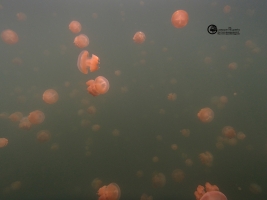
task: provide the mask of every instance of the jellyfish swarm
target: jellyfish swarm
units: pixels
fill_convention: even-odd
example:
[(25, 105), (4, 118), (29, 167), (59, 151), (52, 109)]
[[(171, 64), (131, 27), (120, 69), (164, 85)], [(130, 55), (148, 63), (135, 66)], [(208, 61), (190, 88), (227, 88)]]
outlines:
[(139, 31), (140, 32), (136, 32), (133, 38), (134, 42), (140, 44), (144, 42), (146, 38), (145, 34), (143, 32)]
[(91, 58), (89, 58), (89, 52), (85, 50), (79, 54), (77, 64), (78, 68), (82, 73), (87, 74), (88, 72), (88, 67), (90, 70), (90, 72), (93, 72), (99, 69), (99, 65), (98, 67), (100, 61), (98, 57), (95, 55), (93, 53)]
[(104, 186), (100, 188), (99, 189), (97, 195), (98, 193), (99, 197), (98, 200), (119, 200), (121, 192), (120, 193), (120, 189), (119, 186), (115, 183), (111, 183), (107, 186)]
[(17, 33), (12, 30), (8, 29), (5, 30), (1, 33), (1, 37), (3, 41), (7, 44), (8, 44), (12, 45), (17, 43), (19, 39)]
[(109, 89), (109, 82), (106, 78), (102, 76), (98, 76), (95, 80), (90, 80), (86, 82), (87, 87), (88, 86), (87, 90), (91, 95), (96, 96), (100, 95), (101, 94), (105, 94)]
[(186, 11), (182, 10), (178, 10), (174, 12), (171, 18), (171, 21), (174, 27), (178, 28), (182, 28), (187, 25), (189, 17), (188, 18), (188, 13)]

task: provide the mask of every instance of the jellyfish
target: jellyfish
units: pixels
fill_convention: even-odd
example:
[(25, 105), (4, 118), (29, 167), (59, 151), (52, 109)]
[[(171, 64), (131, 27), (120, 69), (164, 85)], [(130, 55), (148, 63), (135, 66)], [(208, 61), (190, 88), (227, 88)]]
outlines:
[(105, 94), (109, 89), (109, 82), (106, 78), (102, 76), (98, 76), (95, 80), (95, 87), (99, 94)]
[(31, 112), (28, 117), (29, 122), (32, 124), (40, 124), (44, 121), (45, 117), (44, 113), (43, 112), (39, 110), (34, 110), (36, 111)]
[(174, 181), (179, 183), (183, 181), (185, 176), (184, 172), (182, 171), (184, 170), (179, 169), (175, 169), (172, 173), (172, 177)]
[(213, 162), (213, 156), (210, 152), (206, 151), (206, 152), (200, 154), (199, 157), (201, 161), (201, 163), (207, 166), (207, 167), (211, 167)]
[(94, 96), (97, 96), (101, 94), (105, 94), (109, 89), (109, 82), (106, 78), (102, 76), (98, 76), (95, 80), (90, 80), (86, 82), (87, 87), (88, 85), (87, 91)]
[(19, 39), (17, 33), (12, 30), (8, 29), (5, 30), (1, 33), (1, 37), (3, 41), (7, 44), (8, 44), (12, 45), (17, 43)]
[(16, 113), (12, 113), (8, 118), (13, 122), (17, 122), (19, 121), (23, 118), (23, 114), (20, 112), (14, 112)]
[(85, 34), (81, 34), (77, 36), (76, 36), (74, 40), (74, 44), (78, 47), (80, 48), (84, 48), (88, 46), (89, 44), (89, 39)]
[(48, 104), (53, 104), (57, 102), (59, 97), (58, 92), (53, 89), (50, 89), (46, 90), (43, 94), (43, 100)]
[(46, 130), (43, 130), (39, 131), (37, 135), (37, 139), (40, 143), (44, 143), (50, 140), (51, 136), (50, 132)]
[(139, 31), (140, 32), (136, 32), (133, 38), (134, 42), (140, 44), (144, 42), (146, 38), (145, 34), (143, 32)]
[(167, 100), (174, 101), (177, 99), (177, 95), (174, 93), (169, 93), (171, 94), (168, 94), (167, 98), (169, 99)]
[(89, 52), (85, 50), (79, 54), (77, 64), (78, 68), (82, 73), (87, 74), (88, 72), (88, 67), (90, 70), (90, 72), (93, 72), (99, 69), (99, 65), (98, 67), (100, 61), (98, 57), (95, 55), (93, 53), (91, 58), (88, 58), (89, 54)]
[(69, 29), (74, 33), (79, 33), (80, 32), (82, 27), (81, 28), (81, 24), (77, 21), (72, 21), (69, 25)]
[(218, 191), (209, 191), (211, 192), (206, 192), (201, 198), (200, 200), (227, 200), (227, 198), (222, 192)]
[(21, 21), (25, 21), (27, 18), (26, 14), (22, 12), (20, 12), (16, 14), (18, 20)]
[(189, 19), (188, 14), (186, 11), (182, 10), (178, 10), (174, 12), (171, 18), (171, 21), (174, 27), (178, 28), (182, 28), (186, 26), (188, 22)]
[(20, 129), (29, 130), (31, 128), (32, 124), (29, 120), (28, 117), (24, 117), (20, 120), (19, 127)]
[(218, 187), (216, 185), (212, 185), (208, 182), (206, 182), (205, 187), (201, 185), (198, 185), (197, 189), (194, 193), (196, 200), (227, 200), (227, 198), (224, 194), (220, 192)]
[(162, 173), (155, 173), (152, 178), (152, 181), (153, 187), (157, 188), (161, 188), (165, 186), (166, 182), (166, 178), (164, 174)]
[(214, 117), (214, 113), (213, 110), (207, 107), (202, 109), (198, 112), (198, 113), (197, 115), (200, 120), (204, 123), (208, 123), (212, 121)]
[(227, 5), (223, 8), (223, 12), (226, 14), (230, 12), (231, 10), (231, 6)]
[(107, 186), (104, 186), (100, 188), (99, 189), (97, 195), (98, 193), (99, 197), (98, 200), (119, 200), (121, 194), (120, 187), (115, 183), (111, 183)]
[(233, 127), (229, 126), (225, 126), (222, 130), (222, 134), (229, 139), (231, 139), (235, 137), (236, 136), (236, 132)]
[(8, 142), (8, 139), (4, 138), (0, 138), (0, 148), (2, 148), (6, 146), (7, 146)]

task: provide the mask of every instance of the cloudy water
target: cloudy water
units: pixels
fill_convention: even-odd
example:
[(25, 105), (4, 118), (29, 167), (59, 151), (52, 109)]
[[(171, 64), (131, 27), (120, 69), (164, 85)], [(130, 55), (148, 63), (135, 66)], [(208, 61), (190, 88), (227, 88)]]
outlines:
[(266, 2), (258, 0), (231, 1), (209, 0), (165, 0), (60, 0), (56, 1), (26, 0), (1, 0), (0, 5), (0, 138), (0, 200), (61, 200), (65, 199), (100, 200), (209, 200), (213, 199), (244, 200), (267, 200), (267, 97), (266, 22)]

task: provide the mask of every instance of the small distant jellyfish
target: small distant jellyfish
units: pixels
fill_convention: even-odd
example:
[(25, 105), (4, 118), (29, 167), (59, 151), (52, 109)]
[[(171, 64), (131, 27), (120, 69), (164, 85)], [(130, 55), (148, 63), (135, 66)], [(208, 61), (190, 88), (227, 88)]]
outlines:
[(44, 121), (45, 117), (44, 113), (43, 112), (39, 110), (34, 110), (36, 111), (31, 112), (28, 117), (29, 122), (32, 124), (40, 124)]
[(172, 173), (172, 177), (174, 181), (179, 183), (183, 181), (185, 177), (185, 175), (183, 171), (184, 170), (179, 169), (175, 169)]
[(133, 38), (134, 42), (140, 44), (144, 42), (146, 38), (145, 34), (143, 32), (139, 31), (140, 32), (136, 32)]
[(2, 148), (6, 146), (7, 146), (8, 142), (8, 139), (4, 138), (0, 138), (0, 148)]
[(28, 118), (29, 117), (24, 117), (20, 120), (19, 127), (20, 129), (29, 130), (30, 129), (32, 125)]
[(223, 8), (223, 12), (226, 14), (230, 12), (231, 10), (231, 6), (227, 5)]
[(92, 182), (91, 184), (93, 188), (93, 189), (98, 190), (102, 185), (103, 187), (103, 183), (101, 179), (97, 178), (95, 178)]
[(236, 132), (233, 127), (229, 126), (225, 126), (222, 130), (222, 134), (227, 138), (231, 139), (235, 137), (236, 136)]
[(116, 76), (120, 76), (121, 75), (121, 71), (120, 70), (116, 70), (115, 73)]
[(189, 18), (188, 13), (186, 11), (182, 10), (178, 10), (174, 12), (171, 18), (172, 25), (176, 28), (182, 28), (186, 26), (188, 22)]
[(16, 113), (12, 113), (8, 118), (13, 122), (17, 122), (19, 121), (23, 118), (23, 114), (20, 112), (14, 112)]
[(206, 152), (200, 154), (199, 157), (201, 161), (201, 163), (207, 166), (207, 167), (211, 167), (213, 163), (213, 156), (210, 152), (206, 151)]
[(253, 194), (258, 194), (262, 192), (262, 190), (261, 186), (256, 183), (251, 183), (249, 187), (250, 192), (255, 193)]
[(1, 37), (3, 41), (7, 44), (8, 44), (12, 45), (17, 43), (19, 39), (17, 33), (15, 31), (8, 29), (4, 30), (1, 34)]
[(96, 113), (96, 107), (95, 106), (91, 106), (89, 107), (88, 107), (87, 111), (88, 113), (93, 115), (94, 114)]
[(190, 135), (190, 130), (188, 129), (183, 129), (180, 131), (183, 136), (185, 137), (189, 137)]
[(192, 160), (188, 158), (188, 159), (185, 160), (186, 167), (187, 166), (189, 167), (193, 165), (193, 161)]
[(111, 183), (107, 186), (104, 186), (100, 188), (99, 187), (98, 193), (97, 193), (99, 197), (98, 200), (119, 200), (120, 198), (121, 193), (120, 188), (116, 183)]
[(53, 89), (50, 89), (46, 90), (43, 94), (43, 98), (44, 102), (46, 102), (48, 104), (53, 104), (57, 102), (59, 97), (58, 92)]
[(77, 36), (76, 36), (74, 40), (74, 44), (78, 47), (80, 48), (84, 48), (88, 46), (89, 44), (89, 39), (85, 34), (81, 34)]
[(169, 93), (171, 94), (168, 94), (167, 98), (169, 99), (167, 100), (174, 101), (177, 99), (177, 95), (174, 93)]
[(51, 136), (50, 132), (46, 130), (43, 130), (39, 131), (37, 135), (37, 139), (40, 143), (44, 143), (50, 140)]
[(69, 29), (74, 33), (79, 33), (80, 32), (82, 28), (80, 23), (77, 21), (72, 21), (69, 25)]
[(207, 107), (205, 108), (204, 108), (199, 111), (197, 115), (201, 122), (202, 121), (204, 123), (208, 123), (212, 121), (214, 118), (214, 114), (213, 110)]
[(228, 68), (232, 70), (236, 70), (238, 66), (236, 62), (233, 62), (229, 64), (228, 67)]
[(22, 12), (20, 12), (16, 14), (18, 20), (21, 21), (25, 21), (27, 18), (26, 14)]
[(165, 186), (166, 182), (166, 178), (164, 174), (162, 173), (155, 173), (152, 178), (152, 184), (154, 188), (161, 188)]
[(100, 129), (100, 125), (96, 124), (92, 126), (92, 130), (95, 131), (99, 131)]
[(98, 57), (95, 55), (93, 53), (91, 58), (89, 58), (89, 52), (85, 50), (79, 54), (77, 64), (78, 68), (82, 73), (87, 74), (88, 72), (88, 67), (90, 70), (90, 72), (93, 72), (99, 69), (99, 65), (98, 67), (100, 61)]

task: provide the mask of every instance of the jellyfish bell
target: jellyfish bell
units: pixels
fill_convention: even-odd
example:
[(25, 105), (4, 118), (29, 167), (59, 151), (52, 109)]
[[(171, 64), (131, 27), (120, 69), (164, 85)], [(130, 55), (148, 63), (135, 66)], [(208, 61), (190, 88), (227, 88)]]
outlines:
[(227, 200), (227, 198), (222, 192), (216, 191), (209, 191), (211, 192), (206, 192), (201, 198), (200, 200)]
[(85, 50), (79, 54), (77, 64), (78, 68), (82, 73), (87, 74), (88, 72), (88, 67), (90, 70), (90, 72), (93, 72), (99, 69), (99, 67), (100, 59), (95, 55), (93, 53), (91, 58), (87, 58), (89, 57), (89, 52)]
[(77, 21), (72, 21), (69, 25), (69, 29), (74, 33), (79, 33), (80, 32), (82, 28), (80, 23)]
[(208, 123), (212, 121), (214, 118), (214, 114), (213, 110), (207, 107), (206, 108), (202, 108), (198, 113), (197, 115), (201, 122), (202, 121), (204, 123)]
[(182, 28), (186, 26), (188, 22), (189, 19), (188, 14), (185, 10), (178, 10), (174, 12), (171, 18), (171, 21), (174, 27), (178, 28)]
[(44, 102), (46, 102), (48, 104), (53, 104), (57, 102), (59, 97), (58, 92), (53, 89), (47, 89), (43, 94), (43, 98)]
[(74, 40), (74, 44), (78, 47), (80, 48), (84, 48), (88, 46), (89, 44), (89, 39), (85, 34), (81, 34), (77, 36), (76, 36)]
[(109, 89), (109, 82), (106, 78), (102, 76), (98, 76), (95, 80), (95, 87), (99, 94), (105, 94)]
[(139, 31), (140, 32), (136, 32), (133, 38), (134, 42), (140, 44), (144, 42), (146, 38), (145, 34), (143, 32)]
[(107, 186), (104, 186), (100, 188), (99, 189), (97, 195), (98, 193), (99, 197), (98, 200), (119, 200), (121, 194), (120, 187), (115, 183), (111, 183)]
[(3, 41), (7, 44), (8, 44), (12, 45), (17, 43), (19, 39), (17, 33), (15, 31), (8, 29), (4, 30), (1, 34), (1, 37)]

